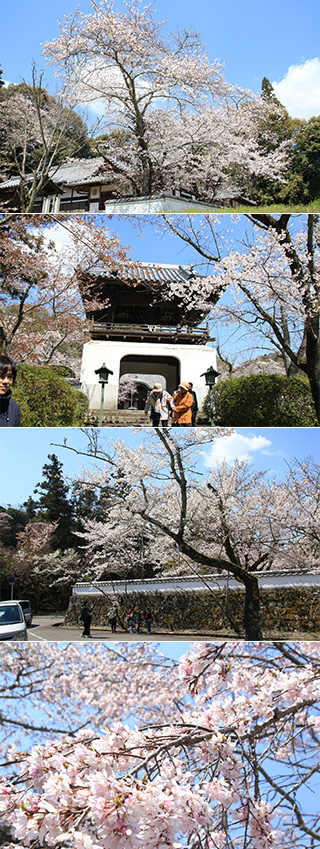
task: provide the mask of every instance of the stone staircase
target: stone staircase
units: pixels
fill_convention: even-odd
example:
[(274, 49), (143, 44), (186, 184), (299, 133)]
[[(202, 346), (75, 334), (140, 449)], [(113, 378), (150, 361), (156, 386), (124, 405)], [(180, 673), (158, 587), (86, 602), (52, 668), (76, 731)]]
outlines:
[[(110, 410), (104, 411), (102, 427), (107, 427), (143, 426), (151, 426), (149, 415), (145, 415), (144, 410), (124, 410), (116, 409), (114, 410)], [(99, 425), (99, 410), (92, 410), (86, 423), (88, 425)]]

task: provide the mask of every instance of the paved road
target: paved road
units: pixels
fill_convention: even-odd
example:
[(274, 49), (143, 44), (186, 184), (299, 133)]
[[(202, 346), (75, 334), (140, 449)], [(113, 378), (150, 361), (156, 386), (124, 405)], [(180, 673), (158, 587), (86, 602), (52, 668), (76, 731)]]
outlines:
[[(56, 641), (60, 642), (67, 641), (76, 641), (87, 642), (87, 639), (81, 637), (81, 633), (79, 627), (65, 627), (63, 623), (63, 617), (55, 616), (35, 616), (32, 626), (28, 628), (28, 633), (29, 641)], [(125, 640), (135, 641), (148, 640), (152, 641), (161, 639), (162, 641), (189, 640), (204, 640), (211, 639), (215, 636), (209, 633), (204, 635), (192, 634), (189, 632), (185, 634), (181, 633), (178, 634), (161, 632), (162, 633), (147, 635), (146, 633), (136, 634), (130, 634), (126, 632), (117, 632), (114, 636), (109, 629), (98, 629), (92, 628), (92, 640), (106, 640), (110, 641)], [(220, 633), (219, 638), (228, 638), (227, 634), (222, 636)]]

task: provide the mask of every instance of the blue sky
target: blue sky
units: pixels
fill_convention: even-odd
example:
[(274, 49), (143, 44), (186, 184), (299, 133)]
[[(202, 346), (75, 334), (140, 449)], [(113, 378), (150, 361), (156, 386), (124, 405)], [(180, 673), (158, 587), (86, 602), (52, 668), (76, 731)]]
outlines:
[[(198, 267), (201, 273), (207, 273), (207, 262), (189, 245), (182, 241), (178, 236), (162, 230), (158, 227), (159, 217), (150, 215), (113, 215), (106, 218), (97, 214), (96, 219), (98, 225), (104, 226), (119, 236), (121, 243), (129, 246), (131, 250), (128, 254), (128, 258), (135, 260), (187, 265), (192, 264)], [(231, 215), (223, 213), (216, 216), (217, 225), (216, 230), (225, 237), (228, 253), (231, 248), (241, 250), (240, 240), (243, 240), (248, 232), (252, 233), (253, 227), (244, 215)], [(307, 217), (302, 215), (296, 215), (297, 223)], [(203, 216), (197, 215), (197, 222)], [(52, 237), (52, 230), (49, 235)]]
[[(68, 444), (80, 450), (85, 450), (86, 440), (79, 428), (22, 428), (20, 429), (1, 429), (0, 434), (0, 505), (18, 506), (32, 494), (35, 486), (42, 478), (42, 468), (47, 459), (49, 453), (56, 453), (62, 462), (65, 476), (72, 478), (79, 472), (82, 466), (88, 467), (89, 460), (63, 448), (56, 447), (51, 443), (63, 443), (65, 436), (68, 440)], [(231, 463), (235, 457), (242, 458), (247, 457), (251, 460), (256, 470), (267, 469), (272, 476), (276, 474), (279, 478), (286, 476), (286, 462), (296, 458), (301, 459), (309, 455), (320, 461), (320, 438), (318, 429), (298, 428), (236, 428), (235, 436), (217, 440), (213, 449), (209, 445), (205, 450), (202, 463), (203, 471), (208, 472), (208, 465), (225, 458)], [(135, 433), (129, 428), (102, 429), (101, 434), (106, 444), (120, 438), (132, 445), (138, 444), (142, 437), (141, 432)]]
[[(299, 84), (305, 89), (299, 108), (312, 114), (320, 114), (320, 88), (319, 32), (320, 14), (318, 0), (307, 0), (302, 4), (299, 0), (269, 1), (267, 5), (251, 0), (231, 0), (227, 3), (204, 0), (175, 0), (175, 4), (167, 0), (157, 0), (155, 5), (157, 20), (170, 20), (170, 28), (192, 26), (201, 33), (211, 60), (219, 57), (225, 64), (225, 74), (228, 81), (259, 92), (262, 78), (266, 76), (273, 82), (286, 84), (281, 93), (297, 99)], [(46, 68), (40, 45), (58, 35), (57, 20), (75, 11), (77, 5), (85, 14), (91, 10), (90, 0), (51, 0), (47, 3), (31, 0), (27, 3), (17, 0), (17, 2), (2, 4), (1, 20), (0, 55), (4, 79), (11, 82), (30, 78), (31, 62), (35, 61), (38, 67)], [(49, 68), (46, 76), (52, 90), (52, 72)], [(116, 8), (123, 8), (120, 0), (115, 1)], [(292, 70), (288, 75), (289, 68), (300, 69), (300, 73)]]

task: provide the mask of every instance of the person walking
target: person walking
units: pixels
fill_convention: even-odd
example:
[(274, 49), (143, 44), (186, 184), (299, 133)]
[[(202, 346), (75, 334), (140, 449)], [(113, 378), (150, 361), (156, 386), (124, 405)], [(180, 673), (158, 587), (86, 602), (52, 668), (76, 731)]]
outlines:
[(144, 617), (148, 634), (151, 634), (151, 612), (149, 608), (147, 608), (144, 613)]
[(136, 633), (140, 633), (141, 619), (141, 612), (140, 608), (136, 608), (135, 613), (136, 629)]
[(109, 612), (109, 623), (111, 627), (111, 631), (112, 633), (116, 633), (117, 613), (117, 609), (115, 605), (114, 604)]
[(15, 382), (17, 370), (15, 365), (11, 359), (5, 355), (0, 355), (0, 427), (21, 427), (21, 413), (19, 405), (12, 398), (12, 393), (11, 389)]
[(132, 609), (130, 609), (126, 612), (127, 622), (127, 623), (129, 630), (130, 633), (133, 633), (134, 619), (134, 614)]
[(189, 389), (189, 383), (185, 382), (179, 385), (178, 392), (174, 395), (173, 404), (174, 413), (173, 414), (173, 426), (190, 426), (192, 422), (192, 414), (191, 410), (193, 403), (193, 397)]
[(199, 408), (198, 409), (198, 404), (196, 392), (193, 389), (193, 383), (189, 381), (189, 390), (193, 398), (193, 403), (191, 409), (192, 419), (191, 424), (194, 428), (196, 421), (196, 415)]
[(88, 603), (87, 598), (83, 603), (81, 608), (80, 615), (80, 619), (83, 623), (83, 631), (82, 636), (86, 637), (91, 638), (90, 630), (92, 618), (92, 612), (93, 608)]
[(147, 414), (150, 408), (150, 415), (153, 427), (157, 427), (161, 424), (162, 427), (168, 427), (169, 413), (171, 407), (172, 397), (162, 386), (160, 383), (155, 383), (152, 391), (150, 392), (146, 402), (145, 410), (145, 414)]

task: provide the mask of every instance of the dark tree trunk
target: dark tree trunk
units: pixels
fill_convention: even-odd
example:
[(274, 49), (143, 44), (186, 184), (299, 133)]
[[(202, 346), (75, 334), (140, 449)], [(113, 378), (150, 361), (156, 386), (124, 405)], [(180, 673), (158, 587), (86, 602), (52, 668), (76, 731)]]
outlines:
[(320, 424), (320, 346), (319, 317), (315, 317), (312, 321), (308, 322), (306, 326), (306, 354), (307, 364), (305, 370), (308, 376), (311, 391), (316, 411), (318, 421)]
[(196, 551), (190, 544), (176, 540), (178, 542), (180, 550), (194, 561), (202, 565), (210, 566), (215, 569), (220, 573), (226, 570), (229, 574), (234, 576), (245, 588), (245, 602), (243, 624), (246, 638), (252, 640), (263, 640), (260, 622), (260, 600), (258, 579), (240, 566), (227, 560), (219, 560), (215, 558), (209, 557)]
[(262, 640), (263, 638), (260, 623), (260, 601), (258, 581), (256, 577), (248, 574), (245, 583), (245, 599), (244, 620), (243, 620), (246, 638), (253, 640)]

